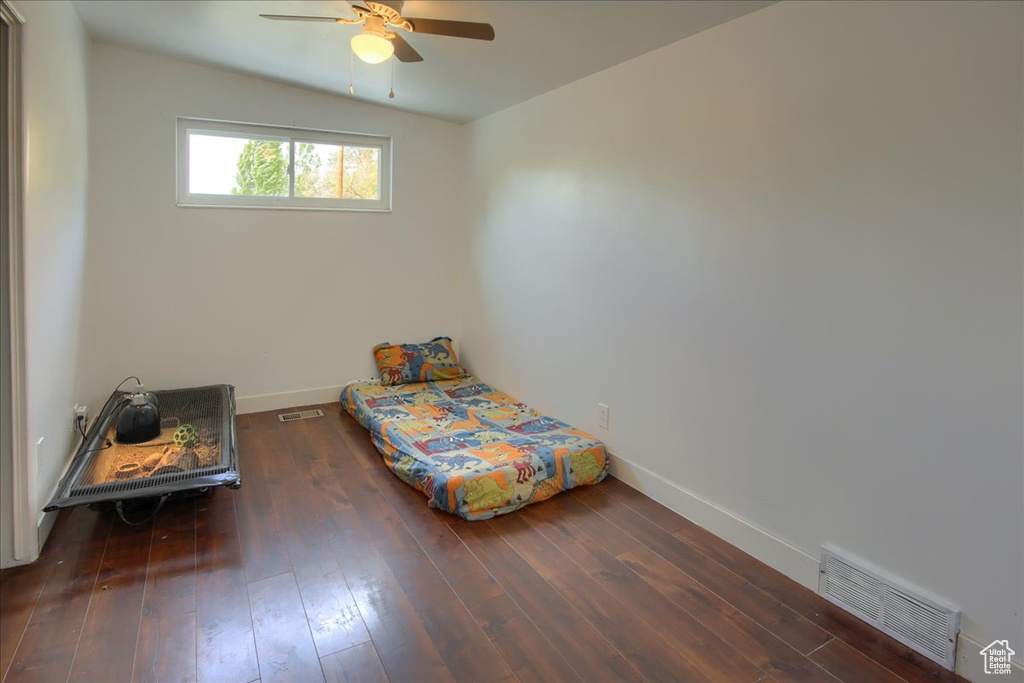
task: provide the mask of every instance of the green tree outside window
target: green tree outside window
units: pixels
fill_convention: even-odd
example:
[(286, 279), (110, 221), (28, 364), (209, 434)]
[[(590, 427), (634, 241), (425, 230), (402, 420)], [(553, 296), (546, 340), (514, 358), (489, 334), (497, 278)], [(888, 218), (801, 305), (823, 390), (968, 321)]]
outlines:
[(288, 196), (288, 163), (283, 149), (285, 144), (279, 141), (255, 139), (249, 140), (241, 152), (237, 166), (236, 187), (232, 189), (232, 194), (254, 196)]

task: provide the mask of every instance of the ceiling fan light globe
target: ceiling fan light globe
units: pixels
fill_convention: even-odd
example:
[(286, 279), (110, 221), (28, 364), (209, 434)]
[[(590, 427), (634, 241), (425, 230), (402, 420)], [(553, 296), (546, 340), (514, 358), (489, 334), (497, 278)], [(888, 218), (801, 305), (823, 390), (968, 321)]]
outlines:
[(390, 40), (374, 34), (368, 33), (362, 33), (353, 37), (351, 41), (351, 47), (354, 53), (363, 61), (369, 64), (378, 64), (385, 61), (393, 55), (394, 51), (394, 47)]

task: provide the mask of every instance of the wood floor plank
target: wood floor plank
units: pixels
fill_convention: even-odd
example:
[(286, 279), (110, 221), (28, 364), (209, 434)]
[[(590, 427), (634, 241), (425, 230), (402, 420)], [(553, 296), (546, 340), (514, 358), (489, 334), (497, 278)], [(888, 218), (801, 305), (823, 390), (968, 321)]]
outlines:
[(327, 683), (390, 683), (374, 646), (370, 641), (321, 658), (321, 663)]
[[(84, 508), (62, 511), (47, 545), (53, 554), (54, 566), (48, 577), (7, 673), (4, 683), (16, 681), (66, 680), (70, 670), (113, 521), (113, 515), (96, 513)], [(1, 614), (6, 618), (7, 603), (0, 603)]]
[(3, 605), (4, 617), (0, 622), (0, 682), (6, 674), (48, 578), (53, 569), (53, 561), (46, 561), (46, 566), (38, 565), (28, 565), (10, 568), (0, 572), (0, 605)]
[(599, 630), (586, 620), (546, 581), (497, 534), (483, 525), (452, 518), (448, 523), (522, 610), (528, 615), (546, 637), (563, 655), (579, 676), (586, 680), (601, 680), (612, 677), (620, 681), (644, 680), (640, 673)]
[(195, 498), (167, 504), (158, 514), (155, 520), (146, 580), (138, 642), (135, 651), (133, 680), (138, 681), (196, 681), (196, 568)]
[(402, 586), (392, 573), (384, 559), (376, 551), (354, 510), (336, 512), (348, 518), (345, 528), (332, 538), (331, 542), (357, 605), (390, 680), (398, 681), (415, 680), (449, 681), (454, 680), (422, 622), (410, 603)]
[[(244, 485), (234, 493), (239, 537), (244, 559), (247, 579), (252, 582), (290, 571), (292, 567), (275, 512), (275, 501), (269, 490), (266, 469), (275, 467), (272, 463), (280, 459), (284, 449), (279, 441), (270, 416), (243, 416), (246, 428), (239, 430), (238, 443)], [(260, 421), (254, 427), (254, 419)]]
[(904, 680), (868, 658), (840, 640), (835, 639), (811, 654), (810, 658), (839, 679), (847, 683), (897, 683)]
[(835, 681), (833, 677), (773, 634), (715, 594), (707, 590), (675, 566), (648, 549), (644, 548), (621, 555), (617, 558), (667, 598), (690, 614), (723, 640), (730, 643), (748, 659), (765, 671), (778, 673), (786, 680), (821, 681)]
[(248, 587), (261, 680), (268, 683), (297, 681), (310, 682), (323, 679), (322, 669), (308, 625), (301, 598), (293, 576), (290, 572), (250, 583)]
[(155, 641), (158, 646), (149, 651), (137, 652), (135, 680), (146, 682), (173, 681), (180, 683), (187, 683), (197, 680), (196, 657), (196, 638), (197, 634), (196, 619), (196, 611), (162, 618), (155, 624)]
[[(372, 476), (365, 471), (351, 471), (346, 475), (347, 497), (395, 578), (402, 586), (409, 602), (419, 617), (450, 672), (456, 680), (485, 680), (498, 682), (515, 680), (512, 670), (440, 572), (423, 550), (374, 482)], [(331, 444), (332, 448), (351, 450), (345, 440), (349, 435), (334, 431), (327, 431), (329, 424), (322, 422), (309, 428), (319, 430), (320, 443)]]
[[(676, 605), (621, 562), (567, 522), (559, 523), (557, 517), (537, 513), (512, 518), (515, 525), (526, 525), (572, 559), (576, 568), (569, 575), (583, 573), (595, 580), (612, 596), (666, 640), (677, 651), (684, 654), (705, 675), (714, 680), (755, 680), (764, 674), (756, 664), (747, 659), (743, 650), (720, 638), (690, 614)], [(541, 546), (537, 558), (550, 555), (552, 551)]]
[(137, 526), (131, 526), (120, 520), (115, 520), (91, 597), (88, 611), (68, 681), (122, 681), (131, 679), (134, 661), (134, 644), (138, 637), (153, 527), (152, 520)]
[(196, 622), (197, 630), (197, 673), (199, 681), (237, 681), (241, 683), (260, 678), (242, 552), (240, 548), (232, 490), (217, 489), (211, 498), (196, 505), (197, 570)]
[(537, 625), (508, 595), (502, 594), (476, 605), (472, 611), (483, 630), (499, 650), (517, 678), (522, 681), (584, 681), (560, 650), (554, 646)]
[(286, 545), (318, 653), (322, 656), (370, 641), (370, 637), (330, 543), (324, 542), (333, 535), (335, 528), (328, 510), (349, 508), (344, 492), (338, 487), (329, 495), (323, 486), (335, 484), (335, 479), (326, 472), (318, 475), (316, 458), (303, 457), (302, 452), (316, 452), (305, 423), (279, 423), (277, 428), (283, 444), (290, 451), (297, 466), (296, 473), (271, 485), (276, 498), (284, 502), (278, 509), (281, 527), (285, 532)]
[(378, 482), (390, 504), (396, 509), (412, 536), (416, 539), (431, 562), (437, 567), (467, 606), (473, 608), (496, 597), (504, 596), (505, 592), (497, 582), (448, 526), (445, 519), (446, 514), (428, 507), (423, 497), (385, 470)]
[[(705, 678), (753, 681), (762, 674), (756, 667), (745, 661), (686, 615), (656, 595), (652, 599), (644, 600), (645, 595), (629, 592), (627, 570), (612, 574), (611, 566), (593, 573), (588, 572), (562, 552), (561, 548), (519, 517), (508, 516), (488, 523), (492, 528), (499, 529), (506, 542), (539, 571), (541, 566), (548, 566), (547, 579), (578, 612), (605, 634), (647, 679), (663, 679), (674, 671), (676, 676), (690, 680)], [(688, 627), (686, 636), (679, 630)], [(637, 579), (645, 588), (650, 587)]]
[[(340, 432), (347, 442), (356, 442), (362, 444), (370, 443), (369, 435), (355, 420), (341, 409), (339, 404), (330, 404), (329, 410), (324, 410), (334, 428)], [(354, 458), (354, 462), (364, 469), (374, 471), (378, 471), (382, 462), (381, 456), (371, 444), (369, 450), (364, 447), (350, 449), (351, 454)]]
[(646, 547), (635, 537), (573, 496), (569, 493), (565, 493), (543, 502), (542, 506), (551, 503), (552, 507), (557, 508), (557, 515), (571, 523), (589, 536), (601, 539), (601, 544), (610, 554), (615, 555)]
[(371, 496), (379, 492), (365, 474), (363, 464), (354, 457), (334, 426), (325, 422), (318, 425), (319, 434), (329, 442), (323, 447), (330, 452), (329, 468), (325, 475), (344, 483), (345, 498), (352, 504), (331, 507), (330, 515), (335, 531), (331, 538), (331, 545), (388, 676), (394, 681), (420, 679), (449, 681), (454, 679), (419, 615), (410, 602), (404, 586), (398, 581), (378, 547), (377, 539), (368, 531), (364, 519), (373, 520), (373, 504), (360, 496)]
[[(650, 681), (707, 681), (711, 680), (680, 652), (672, 648), (656, 631), (645, 624), (619, 602), (615, 600), (594, 580), (574, 575), (559, 575), (549, 580), (568, 602), (613, 643), (620, 652)], [(751, 678), (741, 678), (735, 680), (754, 680)]]
[(671, 533), (694, 525), (688, 520), (672, 510), (640, 492), (615, 477), (609, 476), (602, 484), (602, 491), (611, 497), (615, 498), (663, 529)]
[[(333, 508), (350, 508), (351, 506), (343, 486), (334, 475), (331, 465), (332, 460), (339, 458), (343, 459), (351, 457), (346, 450), (339, 450), (337, 446), (341, 443), (338, 437), (340, 426), (333, 421), (337, 418), (331, 413), (335, 412), (328, 406), (314, 406), (325, 411), (325, 419), (304, 422), (305, 438), (316, 441), (311, 446), (309, 457), (300, 457), (295, 461), (296, 471), (305, 475), (313, 484), (322, 498)], [(331, 436), (329, 440), (324, 440), (325, 433)]]
[[(317, 527), (325, 529), (329, 543), (363, 623), (374, 642), (389, 644), (379, 649), (383, 665), (394, 680), (406, 680), (418, 676), (429, 676), (438, 680), (453, 680), (422, 624), (386, 563), (376, 550), (372, 538), (367, 534), (359, 516), (348, 502), (347, 494), (337, 481), (346, 480), (345, 471), (361, 474), (362, 466), (344, 448), (340, 451), (324, 446), (326, 453), (321, 455), (329, 465), (321, 469), (320, 476), (337, 479), (322, 488), (333, 491), (319, 500), (323, 515)], [(334, 427), (328, 426), (329, 434), (338, 434)], [(341, 472), (340, 480), (335, 470)]]
[(745, 580), (698, 552), (682, 541), (654, 524), (628, 507), (593, 487), (581, 487), (572, 490), (570, 494), (635, 537), (640, 542), (688, 574), (708, 590), (712, 591), (802, 653), (809, 653), (829, 640), (832, 636)]
[(319, 405), (318, 407), (324, 410), (325, 414), (337, 420), (337, 425), (341, 431), (358, 435), (362, 437), (366, 436), (366, 430), (342, 408), (339, 401), (336, 401)]

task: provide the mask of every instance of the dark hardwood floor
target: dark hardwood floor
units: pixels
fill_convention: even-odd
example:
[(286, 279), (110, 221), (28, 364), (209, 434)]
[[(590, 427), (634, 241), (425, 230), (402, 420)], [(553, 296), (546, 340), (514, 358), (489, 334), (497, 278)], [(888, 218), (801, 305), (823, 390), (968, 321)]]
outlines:
[(243, 487), (165, 506), (153, 522), (132, 528), (111, 515), (80, 508), (62, 513), (38, 563), (0, 572), (0, 673), (4, 681), (380, 681), (839, 681), (962, 680), (831, 605), (799, 585), (615, 479), (573, 491), (494, 520), (473, 523), (427, 508), (425, 499), (386, 470), (364, 431), (331, 403), (324, 418), (281, 424), (271, 412), (238, 417)]

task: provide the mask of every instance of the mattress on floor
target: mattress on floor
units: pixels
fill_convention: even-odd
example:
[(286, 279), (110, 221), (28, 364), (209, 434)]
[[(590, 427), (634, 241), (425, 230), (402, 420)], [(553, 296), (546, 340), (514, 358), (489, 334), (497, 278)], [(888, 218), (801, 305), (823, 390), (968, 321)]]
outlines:
[(370, 432), (374, 445), (382, 454), (386, 465), (401, 479), (426, 495), (429, 505), (471, 520), (487, 519), (548, 498), (564, 490), (601, 481), (608, 473), (608, 456), (603, 444), (587, 433), (537, 411), (471, 376), (453, 380), (385, 386), (376, 381), (357, 381), (346, 386), (341, 397), (342, 407)]

